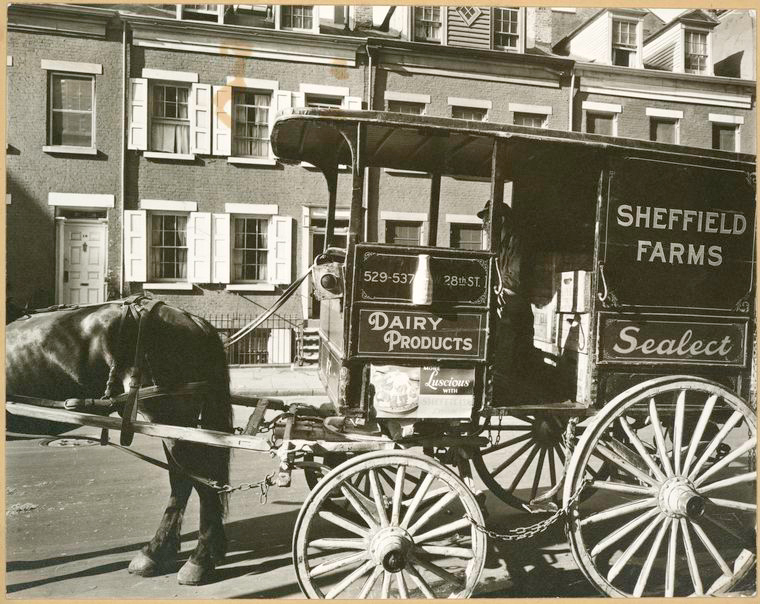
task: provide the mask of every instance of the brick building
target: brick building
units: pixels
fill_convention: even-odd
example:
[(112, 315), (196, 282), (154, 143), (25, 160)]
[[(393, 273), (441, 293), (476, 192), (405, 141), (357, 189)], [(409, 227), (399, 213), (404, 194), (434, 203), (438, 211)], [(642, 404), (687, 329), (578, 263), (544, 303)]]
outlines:
[[(8, 41), (7, 229), (8, 293), (17, 303), (33, 306), (99, 301), (143, 290), (200, 315), (256, 315), (309, 266), (323, 238), (327, 187), (321, 174), (308, 166), (283, 166), (273, 157), (267, 138), (276, 113), (286, 107), (313, 106), (376, 109), (589, 132), (749, 152), (755, 152), (754, 12), (687, 10), (667, 23), (650, 10), (560, 8), (214, 5), (14, 5), (9, 8)], [(415, 211), (419, 199), (428, 199), (429, 176), (374, 169), (365, 191), (369, 237), (384, 241), (424, 241), (426, 214)], [(489, 194), (485, 183), (444, 178), (442, 183), (438, 245), (479, 246), (482, 238), (476, 213)], [(260, 352), (242, 362), (290, 362), (294, 353), (293, 326), (316, 316), (318, 307), (307, 285), (278, 313), (288, 319), (261, 333)], [(338, 203), (348, 203), (349, 174), (340, 174)], [(348, 225), (345, 206), (338, 211), (339, 232)]]

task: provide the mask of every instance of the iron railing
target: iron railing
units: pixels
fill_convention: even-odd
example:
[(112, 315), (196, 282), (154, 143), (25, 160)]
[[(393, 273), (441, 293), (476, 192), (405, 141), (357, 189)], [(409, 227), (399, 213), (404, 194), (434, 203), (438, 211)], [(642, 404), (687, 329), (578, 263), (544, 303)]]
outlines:
[[(227, 361), (230, 366), (289, 364), (298, 361), (298, 351), (302, 350), (303, 330), (303, 320), (299, 317), (274, 315), (270, 317), (260, 326), (227, 349)], [(224, 342), (256, 318), (255, 315), (232, 313), (220, 313), (204, 317), (218, 330)]]

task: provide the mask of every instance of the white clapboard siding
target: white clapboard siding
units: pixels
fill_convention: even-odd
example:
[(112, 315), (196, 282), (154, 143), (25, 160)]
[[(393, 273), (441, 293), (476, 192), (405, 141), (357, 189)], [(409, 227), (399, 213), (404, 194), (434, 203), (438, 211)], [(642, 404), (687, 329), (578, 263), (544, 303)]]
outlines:
[(147, 282), (147, 213), (143, 210), (125, 210), (123, 214), (124, 242), (124, 258), (125, 282)]
[(230, 214), (224, 213), (213, 214), (212, 221), (212, 282), (226, 284), (230, 283), (230, 274), (231, 270), (230, 261), (231, 231), (230, 227), (231, 218)]
[(187, 228), (188, 262), (188, 281), (192, 283), (211, 283), (211, 213), (205, 212), (191, 212), (188, 217)]
[(268, 267), (269, 276), (268, 281), (274, 284), (289, 284), (291, 281), (291, 265), (292, 255), (291, 251), (292, 233), (292, 225), (293, 219), (289, 216), (272, 216), (269, 224)]
[(599, 14), (569, 42), (569, 51), (571, 55), (590, 61), (594, 61), (598, 63), (609, 64), (611, 55), (610, 36), (609, 30), (611, 21), (608, 12), (604, 11)]
[(213, 86), (213, 155), (231, 155), (232, 112), (232, 87), (228, 86)]
[(207, 84), (192, 84), (189, 110), (191, 122), (190, 135), (191, 145), (190, 152), (194, 154), (211, 155), (211, 86)]
[(128, 148), (136, 150), (147, 150), (148, 142), (148, 80), (144, 78), (130, 78), (128, 141)]

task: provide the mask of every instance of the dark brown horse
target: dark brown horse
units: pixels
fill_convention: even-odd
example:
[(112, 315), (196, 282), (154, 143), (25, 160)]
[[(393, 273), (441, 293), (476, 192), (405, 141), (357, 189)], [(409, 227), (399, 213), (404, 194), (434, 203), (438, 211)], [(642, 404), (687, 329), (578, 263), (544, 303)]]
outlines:
[[(131, 307), (135, 312), (124, 313), (125, 305), (122, 301), (28, 315), (6, 326), (6, 388), (9, 399), (16, 395), (58, 400), (115, 396), (124, 392), (135, 369), (135, 352), (138, 341), (138, 317), (145, 312), (138, 298)], [(232, 432), (229, 378), (223, 346), (213, 327), (204, 320), (167, 305), (156, 305), (140, 337), (141, 383), (167, 389), (193, 382), (203, 382), (206, 386), (193, 395), (140, 401), (139, 410), (149, 421), (182, 426), (195, 426), (227, 432)], [(200, 498), (200, 526), (197, 546), (177, 575), (181, 584), (198, 584), (208, 580), (215, 566), (225, 556), (226, 542), (223, 526), (225, 501), (215, 489), (193, 480), (181, 470), (226, 484), (229, 476), (229, 450), (180, 441), (166, 441), (171, 496), (155, 536), (130, 563), (129, 571), (144, 576), (156, 575), (172, 569), (179, 549), (182, 516), (194, 486)], [(74, 427), (60, 424), (52, 426), (9, 415), (8, 430), (15, 431), (58, 433)]]

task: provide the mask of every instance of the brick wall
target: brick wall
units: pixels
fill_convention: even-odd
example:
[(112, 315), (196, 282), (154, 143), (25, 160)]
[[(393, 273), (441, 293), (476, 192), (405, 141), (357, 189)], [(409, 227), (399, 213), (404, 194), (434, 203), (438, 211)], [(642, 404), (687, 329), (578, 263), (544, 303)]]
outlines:
[[(55, 192), (114, 195), (119, 208), (121, 137), (121, 44), (116, 35), (105, 41), (44, 34), (31, 34), (11, 31), (8, 35), (8, 54), (13, 57), (13, 65), (7, 68), (8, 101), (7, 162), (7, 187), (13, 202), (7, 208), (7, 278), (10, 285), (8, 294), (19, 303), (37, 307), (55, 303), (55, 269), (56, 247), (54, 209), (48, 205), (48, 192)], [(50, 154), (42, 151), (47, 143), (48, 72), (40, 67), (43, 59), (97, 63), (103, 65), (103, 75), (96, 75), (96, 156)], [(115, 211), (110, 211), (108, 267), (119, 267), (119, 219), (114, 219)]]

